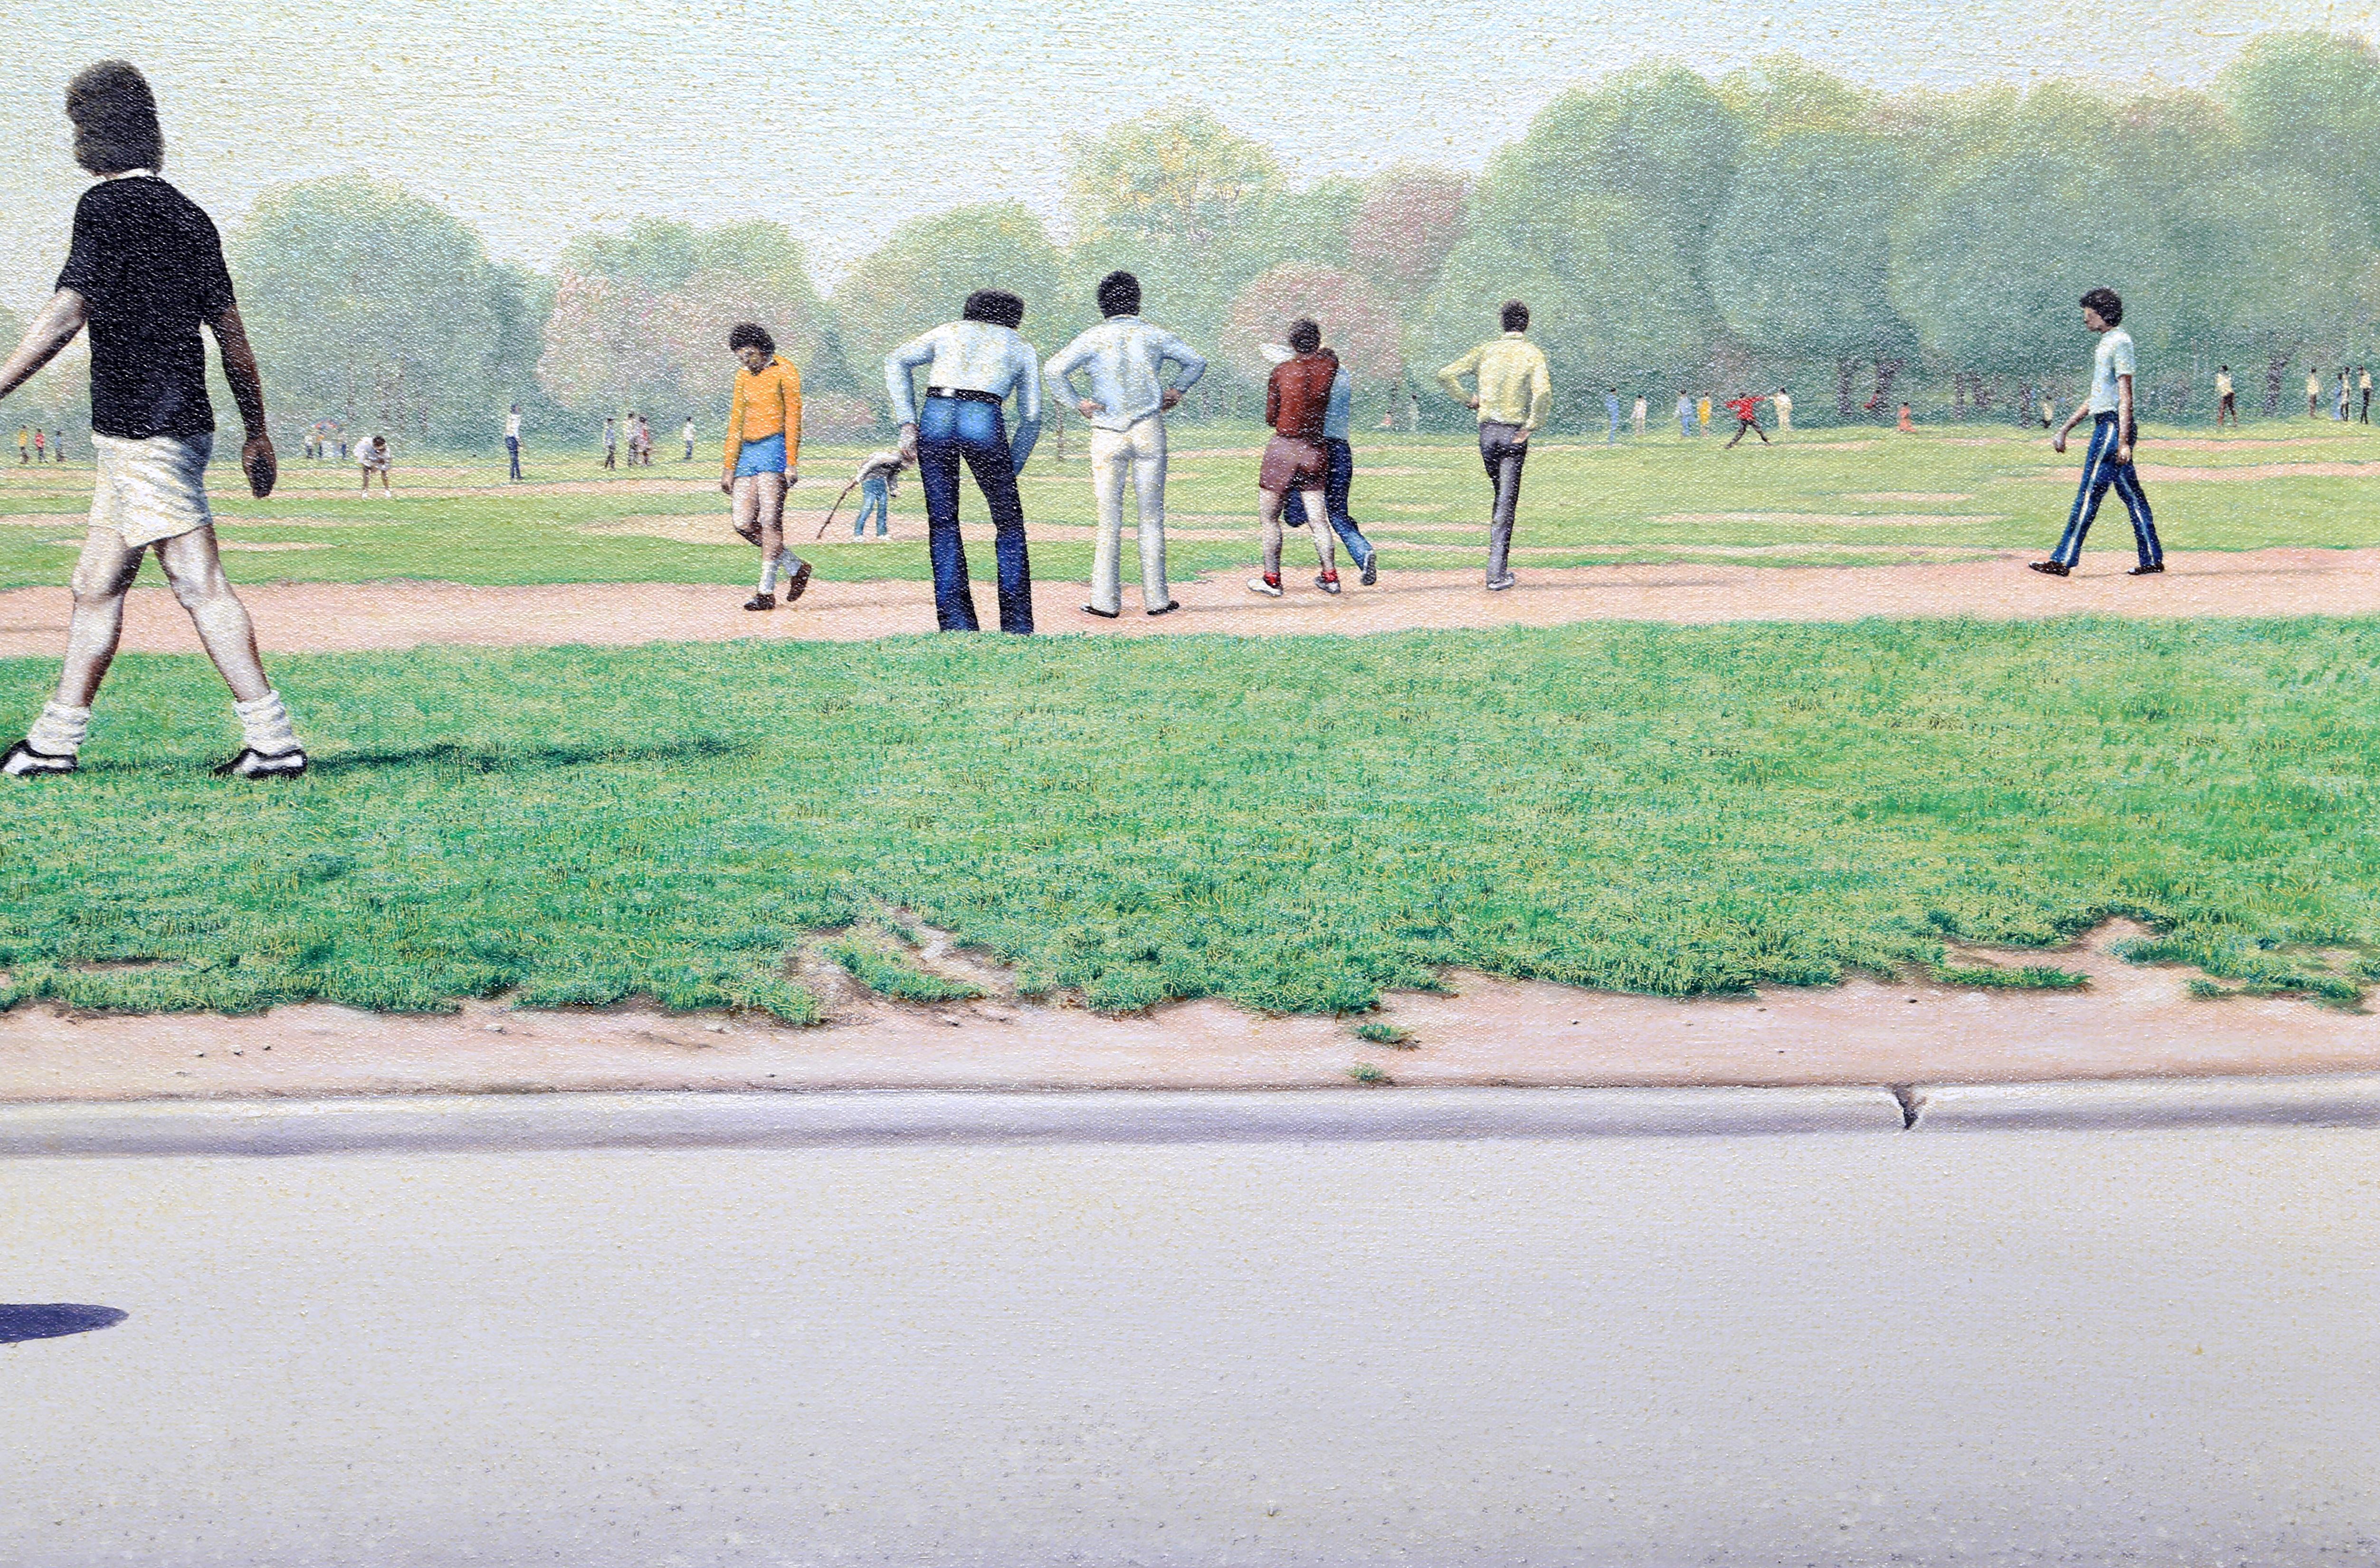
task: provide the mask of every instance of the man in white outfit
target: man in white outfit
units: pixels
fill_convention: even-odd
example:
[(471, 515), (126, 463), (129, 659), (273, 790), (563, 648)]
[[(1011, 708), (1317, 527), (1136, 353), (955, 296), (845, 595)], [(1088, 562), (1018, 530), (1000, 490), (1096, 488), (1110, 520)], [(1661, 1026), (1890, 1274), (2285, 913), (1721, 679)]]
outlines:
[[(1163, 530), (1166, 440), (1163, 414), (1172, 409), (1207, 370), (1207, 361), (1171, 333), (1139, 318), (1140, 285), (1133, 273), (1119, 270), (1100, 281), (1096, 295), (1105, 320), (1050, 358), (1043, 373), (1059, 404), (1076, 406), (1089, 422), (1092, 480), (1099, 518), (1090, 602), (1082, 608), (1092, 615), (1115, 619), (1122, 612), (1120, 563), (1123, 490), (1129, 478), (1135, 492), (1145, 614), (1157, 616), (1177, 608), (1168, 587)], [(1071, 381), (1077, 370), (1089, 372), (1089, 395), (1084, 395)], [(1177, 380), (1169, 387), (1163, 381), (1163, 365), (1169, 360), (1177, 367)]]

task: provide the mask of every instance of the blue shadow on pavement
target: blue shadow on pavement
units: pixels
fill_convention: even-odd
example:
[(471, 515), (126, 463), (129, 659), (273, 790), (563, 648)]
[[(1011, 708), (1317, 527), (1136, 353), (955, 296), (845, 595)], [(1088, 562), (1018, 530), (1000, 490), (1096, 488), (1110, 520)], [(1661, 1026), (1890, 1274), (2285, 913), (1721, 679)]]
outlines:
[(111, 1327), (124, 1320), (128, 1315), (123, 1309), (96, 1306), (70, 1304), (0, 1304), (0, 1343), (14, 1343), (27, 1341), (65, 1336)]

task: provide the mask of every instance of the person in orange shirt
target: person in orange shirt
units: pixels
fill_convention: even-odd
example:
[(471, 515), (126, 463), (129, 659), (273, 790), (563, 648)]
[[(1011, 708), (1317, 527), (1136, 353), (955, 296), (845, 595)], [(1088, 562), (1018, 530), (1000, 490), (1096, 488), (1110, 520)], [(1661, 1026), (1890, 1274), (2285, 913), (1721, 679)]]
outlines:
[(777, 607), (776, 589), (781, 565), (784, 566), (784, 602), (789, 607), (804, 592), (812, 566), (784, 549), (783, 518), (786, 487), (798, 482), (798, 454), (802, 401), (798, 371), (777, 354), (771, 334), (759, 323), (744, 322), (732, 329), (727, 345), (744, 367), (735, 377), (726, 432), (722, 491), (732, 499), (735, 531), (761, 549), (762, 562), (758, 592), (743, 608), (762, 612)]

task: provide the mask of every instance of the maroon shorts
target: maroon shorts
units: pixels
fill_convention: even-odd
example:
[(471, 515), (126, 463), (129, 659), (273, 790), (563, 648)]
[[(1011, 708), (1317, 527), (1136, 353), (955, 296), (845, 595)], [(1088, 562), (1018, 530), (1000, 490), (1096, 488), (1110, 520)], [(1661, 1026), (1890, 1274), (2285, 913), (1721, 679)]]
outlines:
[(1318, 490), (1324, 487), (1329, 457), (1320, 442), (1276, 434), (1269, 443), (1262, 456), (1258, 480), (1260, 490), (1277, 494), (1294, 490)]

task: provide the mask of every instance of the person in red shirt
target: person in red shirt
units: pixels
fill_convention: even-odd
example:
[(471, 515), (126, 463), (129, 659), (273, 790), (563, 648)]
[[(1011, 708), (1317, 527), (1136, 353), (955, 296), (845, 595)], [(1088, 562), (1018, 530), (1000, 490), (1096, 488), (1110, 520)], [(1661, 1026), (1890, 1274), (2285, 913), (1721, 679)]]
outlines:
[(1752, 395), (1743, 395), (1729, 402), (1726, 407), (1739, 420), (1739, 429), (1722, 449), (1731, 449), (1746, 432), (1758, 435), (1764, 444), (1769, 444), (1766, 434), (1757, 422), (1758, 398)]
[[(1268, 384), (1266, 419), (1275, 432), (1263, 454), (1259, 471), (1260, 516), (1264, 532), (1264, 575), (1248, 582), (1250, 590), (1271, 597), (1281, 597), (1282, 512), (1287, 492), (1299, 492), (1308, 518), (1327, 517), (1324, 496), (1328, 462), (1324, 433), (1330, 392), (1340, 367), (1335, 354), (1321, 347), (1320, 327), (1311, 320), (1300, 320), (1292, 326), (1287, 340), (1296, 356), (1274, 368)], [(1316, 585), (1328, 594), (1341, 593), (1332, 530), (1318, 526), (1310, 529), (1322, 565)]]

